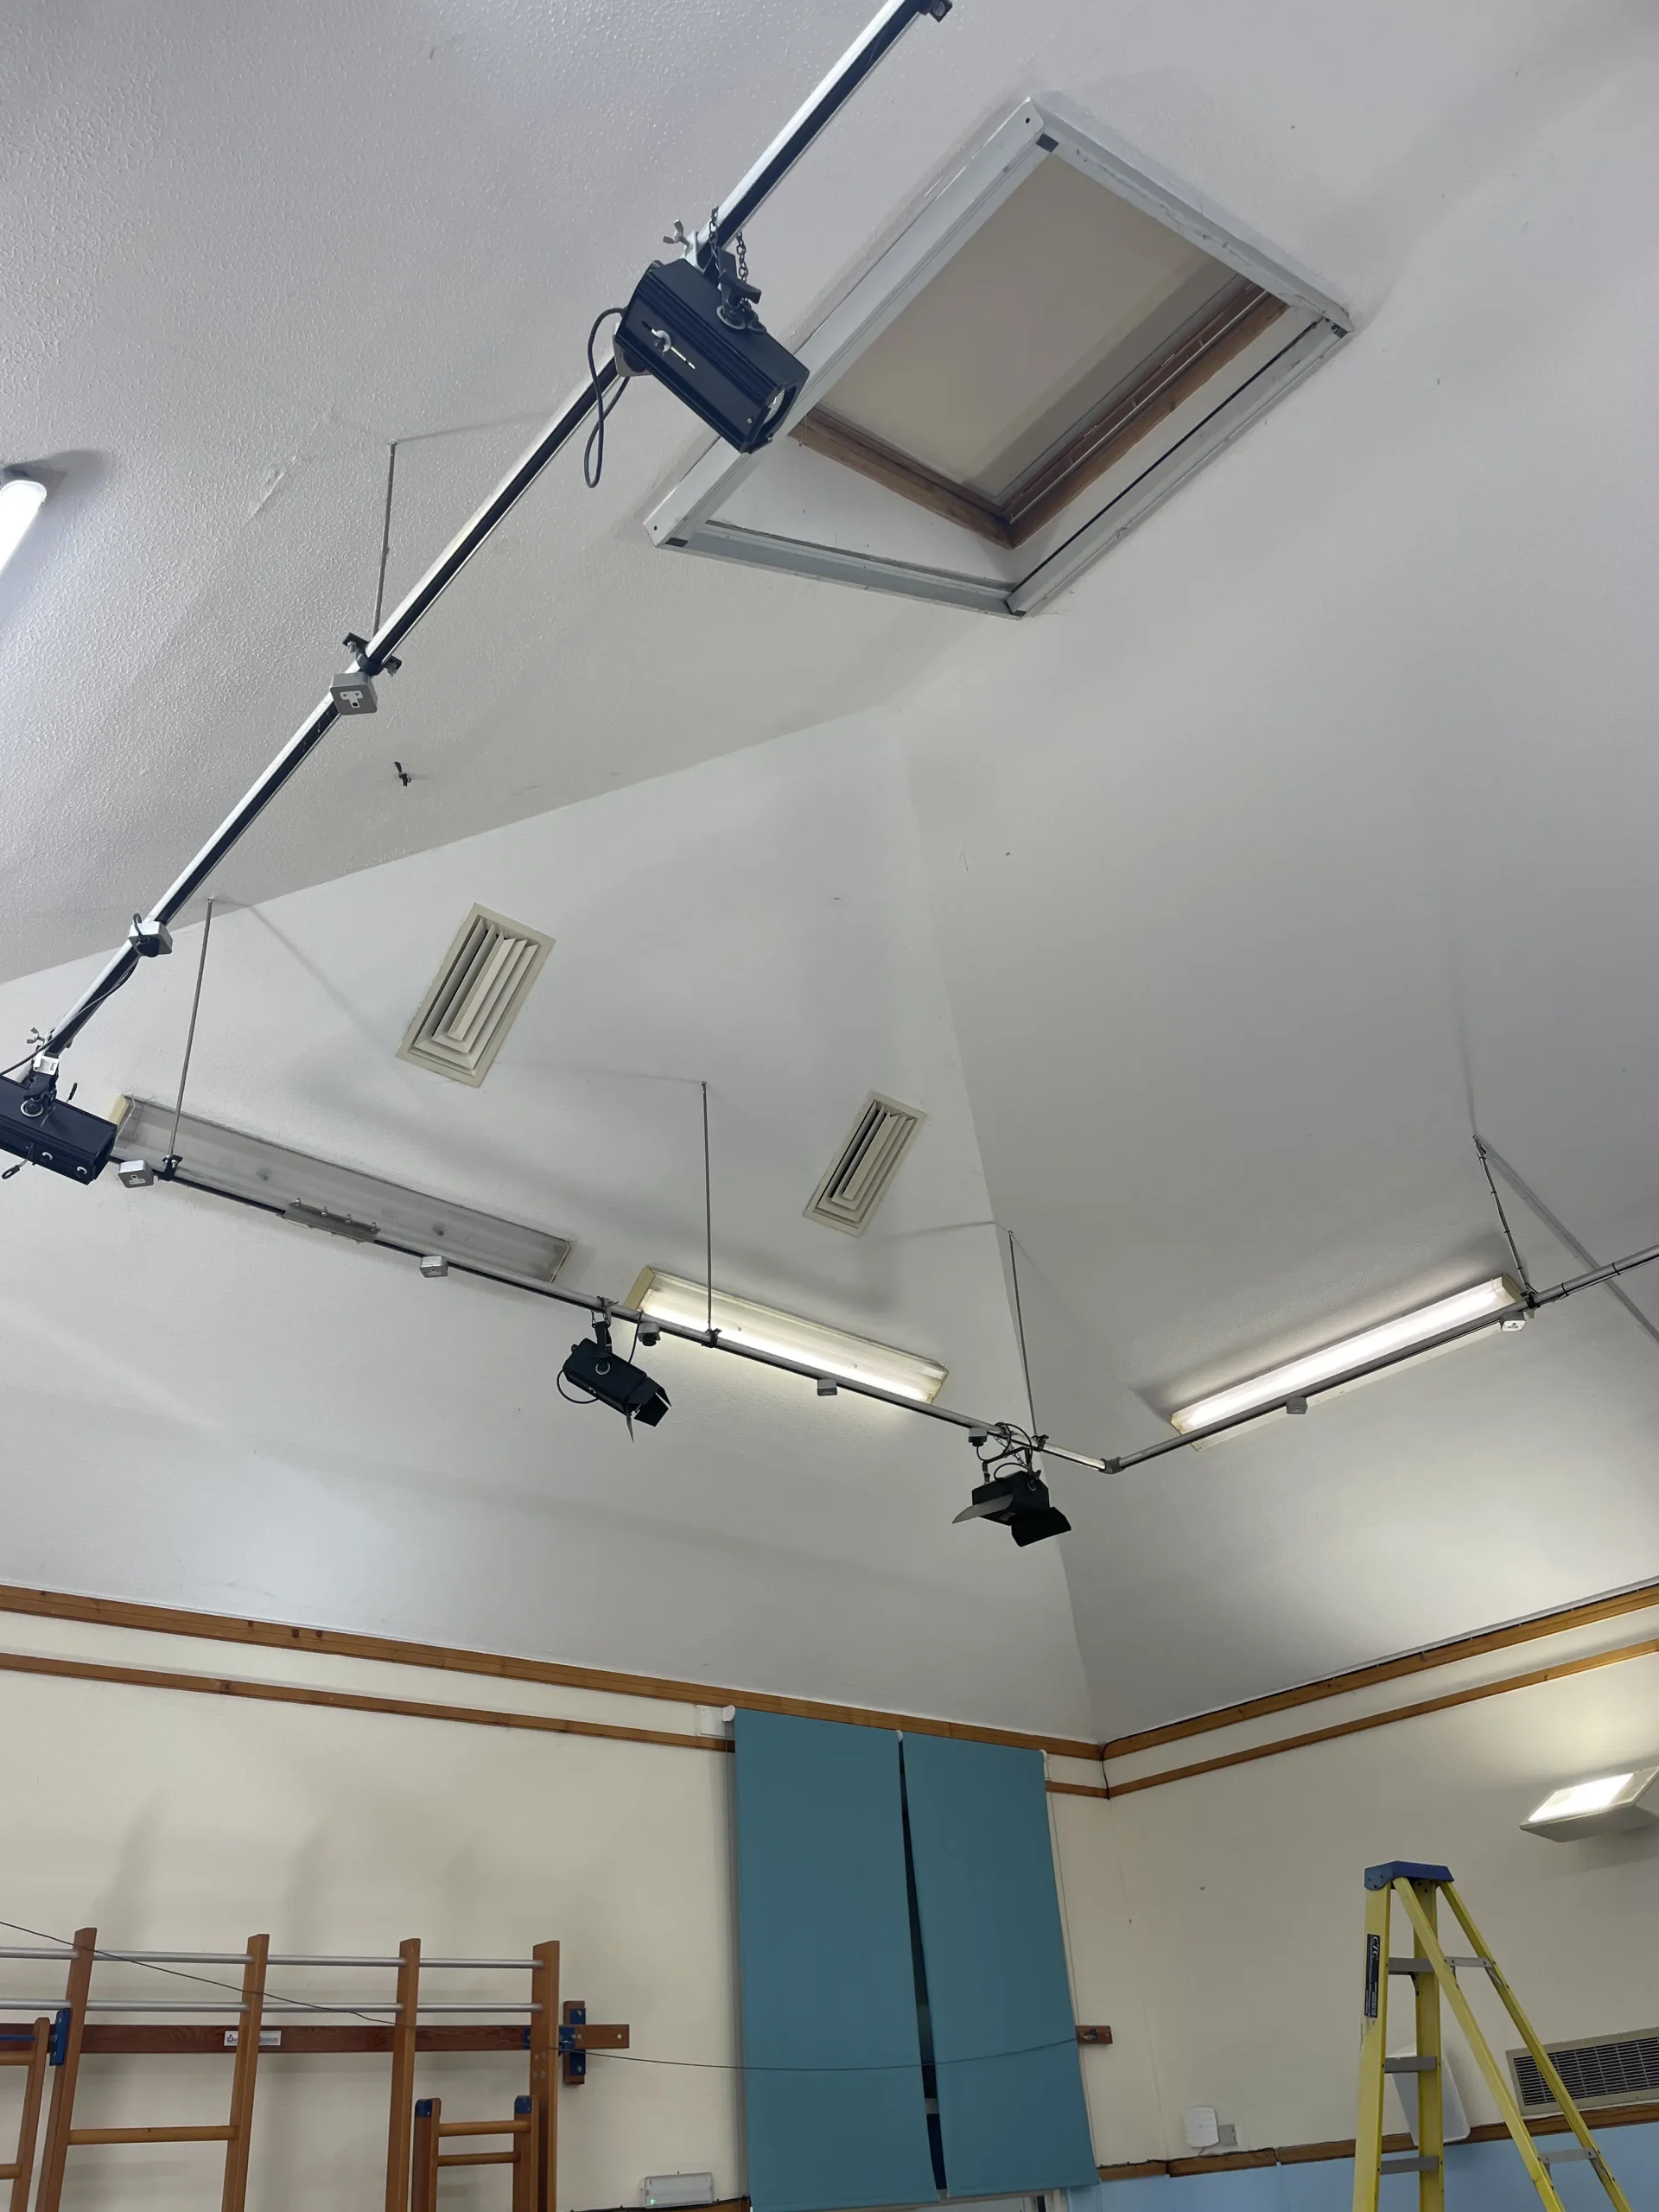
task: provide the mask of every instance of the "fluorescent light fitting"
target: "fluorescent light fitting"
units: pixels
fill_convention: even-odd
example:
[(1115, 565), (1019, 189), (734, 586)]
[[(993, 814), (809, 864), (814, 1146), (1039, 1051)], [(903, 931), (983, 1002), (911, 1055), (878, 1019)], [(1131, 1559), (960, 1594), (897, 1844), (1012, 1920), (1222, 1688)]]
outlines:
[(1525, 1831), (1554, 1840), (1571, 1840), (1591, 1834), (1649, 1827), (1659, 1817), (1659, 1811), (1644, 1801), (1659, 1796), (1653, 1785), (1659, 1780), (1659, 1768), (1649, 1766), (1597, 1777), (1556, 1789), (1539, 1804), (1522, 1824)]
[[(414, 1253), (427, 1276), (443, 1274), (449, 1261), (533, 1282), (552, 1282), (573, 1248), (569, 1239), (313, 1156), (188, 1113), (178, 1118), (176, 1182), (255, 1204), (294, 1223), (354, 1243), (383, 1244)], [(174, 1109), (135, 1097), (122, 1102), (117, 1112), (121, 1182), (134, 1188), (155, 1181), (155, 1170), (173, 1148)], [(145, 1163), (150, 1173), (128, 1173), (135, 1160)]]
[(1488, 1316), (1497, 1318), (1523, 1302), (1522, 1291), (1509, 1277), (1499, 1276), (1417, 1309), (1205, 1397), (1172, 1414), (1171, 1425), (1184, 1434), (1296, 1395), (1310, 1394), (1336, 1385), (1358, 1368), (1433, 1341)]
[[(817, 1372), (863, 1383), (919, 1403), (931, 1403), (938, 1397), (949, 1372), (940, 1363), (715, 1289), (712, 1300), (712, 1323), (723, 1342), (794, 1361)], [(705, 1285), (647, 1268), (636, 1282), (626, 1303), (651, 1318), (702, 1331), (709, 1325), (709, 1300)]]
[(45, 485), (25, 474), (0, 472), (0, 570), (3, 569), (22, 542), (48, 495)]

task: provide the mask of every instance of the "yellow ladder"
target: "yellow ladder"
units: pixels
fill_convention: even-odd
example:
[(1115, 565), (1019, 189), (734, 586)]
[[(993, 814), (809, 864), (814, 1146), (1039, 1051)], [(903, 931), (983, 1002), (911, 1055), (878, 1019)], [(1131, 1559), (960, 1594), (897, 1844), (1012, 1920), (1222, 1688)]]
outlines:
[[(1550, 2168), (1570, 2160), (1589, 2162), (1616, 2212), (1630, 2212), (1630, 2204), (1458, 1893), (1448, 1867), (1411, 1862), (1392, 1862), (1367, 1869), (1363, 2005), (1353, 2212), (1378, 2212), (1381, 2177), (1387, 2173), (1415, 2172), (1419, 2177), (1419, 2212), (1445, 2212), (1442, 1993), (1461, 2027), (1543, 2206), (1565, 2212)], [(1456, 1975), (1459, 1966), (1485, 1972), (1577, 2141), (1572, 2148), (1540, 2152)], [(1382, 2157), (1384, 2078), (1389, 2073), (1413, 2073), (1417, 2078), (1416, 2151), (1412, 2156)], [(1386, 2056), (1389, 1978), (1396, 1973), (1412, 1977), (1415, 1999), (1416, 2055), (1404, 2059)], [(1473, 1954), (1452, 1959), (1443, 1951), (1438, 1929), (1438, 1899), (1443, 1894)], [(1396, 1895), (1413, 1929), (1414, 1949), (1408, 1956), (1390, 1956), (1392, 1906)]]

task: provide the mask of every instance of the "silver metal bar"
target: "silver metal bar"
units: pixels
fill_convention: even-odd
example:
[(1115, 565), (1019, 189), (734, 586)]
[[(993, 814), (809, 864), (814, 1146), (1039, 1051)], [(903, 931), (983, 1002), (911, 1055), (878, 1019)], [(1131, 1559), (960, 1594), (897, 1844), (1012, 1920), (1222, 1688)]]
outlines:
[[(514, 467), (370, 638), (357, 663), (367, 677), (381, 674), (404, 640), (616, 382), (621, 372), (608, 352), (594, 376), (578, 388)], [(697, 234), (698, 257), (705, 259), (741, 229), (841, 106), (918, 14), (944, 16), (951, 0), (887, 0), (887, 3)], [(320, 701), (290, 740), (153, 908), (148, 918), (165, 924), (175, 918), (333, 727), (339, 712), (331, 693)], [(102, 1003), (130, 978), (141, 957), (130, 939), (106, 963), (40, 1048), (54, 1056), (68, 1046)]]
[(1533, 1303), (1539, 1306), (1551, 1304), (1586, 1288), (1610, 1281), (1621, 1274), (1630, 1272), (1659, 1260), (1659, 1244), (1655, 1244), (1628, 1256), (1563, 1281), (1549, 1290), (1535, 1293)]
[[(405, 1963), (397, 1957), (355, 1956), (321, 1955), (270, 1955), (268, 1962), (270, 1967), (295, 1967), (381, 1968), (393, 1972)], [(431, 1970), (531, 1971), (539, 1964), (534, 1959), (437, 1958), (423, 1956), (419, 1963), (423, 1973)]]
[(705, 260), (715, 249), (727, 244), (753, 214), (860, 84), (918, 16), (925, 14), (942, 19), (951, 0), (890, 0), (816, 88), (734, 188), (715, 208), (710, 221), (696, 232), (695, 245), (698, 258)]

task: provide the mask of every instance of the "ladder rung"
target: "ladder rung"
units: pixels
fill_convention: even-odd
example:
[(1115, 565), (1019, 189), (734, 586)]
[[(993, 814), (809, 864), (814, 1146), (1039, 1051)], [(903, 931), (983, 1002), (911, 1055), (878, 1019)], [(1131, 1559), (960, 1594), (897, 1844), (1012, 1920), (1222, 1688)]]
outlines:
[(1417, 2155), (1385, 2158), (1380, 2163), (1379, 2171), (1382, 2175), (1412, 2173), (1432, 2173), (1440, 2171), (1440, 2160), (1432, 2156)]
[(1389, 1974), (1415, 1975), (1433, 1974), (1433, 1964), (1428, 1959), (1406, 1955), (1390, 1957), (1389, 1963)]
[(1593, 2160), (1597, 2155), (1592, 2149), (1575, 2144), (1570, 2147), (1555, 2151), (1538, 2151), (1540, 2163), (1548, 2166), (1562, 2163)]
[(1386, 2058), (1384, 2063), (1385, 2074), (1423, 2074), (1437, 2071), (1440, 2061), (1433, 2056), (1410, 2056)]
[(1447, 1955), (1447, 1964), (1455, 1971), (1461, 1967), (1478, 1967), (1491, 1973), (1495, 1970), (1495, 1961), (1491, 1958), (1477, 1955)]

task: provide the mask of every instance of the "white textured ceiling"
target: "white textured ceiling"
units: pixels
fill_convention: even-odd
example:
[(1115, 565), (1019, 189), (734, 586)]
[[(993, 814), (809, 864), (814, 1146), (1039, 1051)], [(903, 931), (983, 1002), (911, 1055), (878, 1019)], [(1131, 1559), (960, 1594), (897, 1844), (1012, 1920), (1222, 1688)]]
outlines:
[[(1655, 35), (1637, 5), (1411, 5), (1333, 16), (1289, 1), (961, 0), (944, 26), (925, 23), (753, 230), (768, 311), (786, 334), (950, 149), (1031, 86), (1062, 93), (1224, 217), (1300, 262), (1355, 306), (1349, 346), (1053, 609), (1024, 626), (651, 553), (638, 524), (651, 487), (696, 448), (655, 391), (630, 393), (601, 491), (566, 467), (535, 495), (417, 639), (376, 721), (340, 730), (226, 875), (245, 903), (397, 855), (446, 848), (232, 919), (234, 1028), (204, 1031), (203, 1110), (238, 1111), (291, 1141), (544, 1216), (583, 1237), (588, 1280), (619, 1291), (641, 1259), (695, 1263), (695, 1161), (626, 1085), (708, 1073), (744, 1103), (733, 1284), (950, 1357), (989, 1412), (1019, 1410), (994, 1253), (929, 1257), (994, 1211), (1025, 1253), (1045, 1425), (1103, 1450), (1160, 1433), (1159, 1415), (1200, 1389), (1479, 1273), (1501, 1257), (1469, 1145), (1471, 1114), (1570, 1227), (1602, 1256), (1659, 1235), (1659, 1181), (1650, 1162)], [(391, 586), (395, 590), (573, 379), (590, 314), (729, 181), (865, 13), (851, 0), (785, 19), (754, 1), (588, 10), (471, 1), (416, 10), (25, 5), (7, 17), (0, 294), (18, 307), (0, 334), (1, 459), (61, 459), (65, 484), (0, 590), (0, 959), (17, 976), (112, 942), (315, 698), (372, 601), (386, 440), (401, 447)], [(1080, 1726), (1081, 1679), (1051, 1555), (944, 1527), (961, 1483), (931, 1430), (801, 1441), (795, 1402), (753, 1400), (688, 1376), (674, 1432), (570, 1464), (563, 1408), (503, 1391), (532, 1339), (508, 1325), (390, 1281), (378, 1262), (207, 1222), (194, 1202), (57, 1189), (42, 1176), (4, 1185), (9, 1409), (39, 1452), (69, 1437), (55, 1491), (21, 1483), (20, 1554), (41, 1575)], [(1060, 1478), (1077, 1523), (1063, 1549), (1094, 1714), (1115, 1731), (1647, 1573), (1658, 1565), (1659, 1348), (1599, 1294), (1521, 1336), (1118, 1482)], [(467, 1103), (388, 1055), (435, 959), (474, 897), (562, 940), (490, 1085)], [(942, 1113), (952, 1165), (874, 1243), (826, 1255), (798, 1218), (850, 1108), (872, 1084)], [(185, 963), (145, 976), (76, 1049), (88, 1090), (163, 1079), (182, 1019)], [(468, 1312), (428, 1423), (410, 1420), (409, 1374), (438, 1371), (432, 1313)], [(8, 1033), (56, 1012), (71, 976), (36, 976), (5, 995)], [(872, 827), (902, 805), (904, 765), (925, 862)]]

